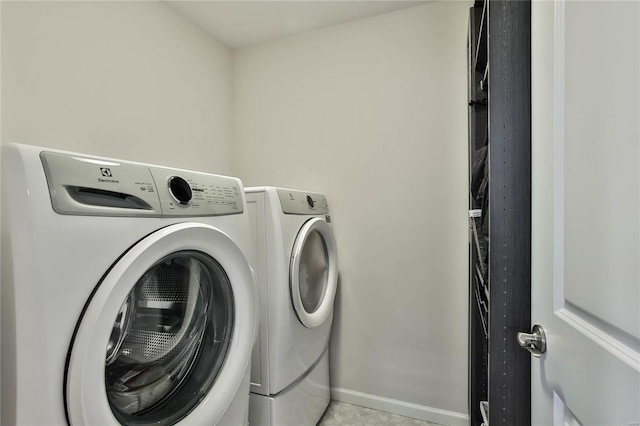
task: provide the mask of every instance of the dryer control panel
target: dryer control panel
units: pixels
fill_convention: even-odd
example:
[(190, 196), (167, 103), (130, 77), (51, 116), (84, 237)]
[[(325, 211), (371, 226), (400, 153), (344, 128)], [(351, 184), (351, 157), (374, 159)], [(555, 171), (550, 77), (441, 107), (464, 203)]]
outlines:
[(327, 200), (323, 194), (278, 188), (277, 192), (281, 205), (282, 209), (285, 214), (293, 214), (308, 215), (325, 214), (329, 213)]
[(130, 162), (71, 154), (43, 151), (40, 155), (49, 188), (53, 208), (58, 214), (108, 216), (136, 216), (159, 217), (186, 216), (207, 216), (237, 214), (243, 212), (243, 190), (239, 179), (230, 177), (154, 166)]

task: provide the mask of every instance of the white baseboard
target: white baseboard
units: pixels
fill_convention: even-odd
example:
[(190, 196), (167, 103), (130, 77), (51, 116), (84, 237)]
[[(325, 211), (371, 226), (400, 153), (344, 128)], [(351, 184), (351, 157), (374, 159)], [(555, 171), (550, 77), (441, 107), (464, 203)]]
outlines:
[(449, 426), (469, 426), (469, 415), (430, 407), (406, 402), (341, 388), (331, 388), (331, 398), (337, 401), (374, 409), (381, 411)]

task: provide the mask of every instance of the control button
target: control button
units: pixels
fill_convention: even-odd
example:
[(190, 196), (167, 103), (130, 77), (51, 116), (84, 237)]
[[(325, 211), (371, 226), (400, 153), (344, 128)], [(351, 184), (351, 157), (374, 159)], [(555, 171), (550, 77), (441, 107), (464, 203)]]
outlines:
[(192, 190), (188, 182), (184, 179), (178, 176), (171, 176), (168, 181), (169, 191), (172, 197), (182, 205), (187, 205), (190, 201), (192, 197)]
[(314, 208), (314, 202), (312, 198), (310, 197), (312, 196), (307, 195), (306, 199), (309, 206), (309, 207)]

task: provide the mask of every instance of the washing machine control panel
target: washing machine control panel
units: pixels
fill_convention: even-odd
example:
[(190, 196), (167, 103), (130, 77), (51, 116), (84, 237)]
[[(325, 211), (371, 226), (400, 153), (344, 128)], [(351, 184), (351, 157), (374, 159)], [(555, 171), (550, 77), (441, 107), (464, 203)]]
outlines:
[(149, 216), (156, 217), (189, 216), (204, 216), (237, 214), (243, 212), (243, 193), (240, 180), (230, 177), (173, 169), (130, 162), (71, 154), (43, 151), (40, 155), (43, 164), (53, 208), (58, 214), (105, 216)]
[(328, 204), (325, 196), (321, 194), (278, 188), (277, 191), (280, 201), (282, 209), (285, 214), (302, 214), (307, 215), (328, 214)]
[(243, 198), (241, 185), (238, 179), (230, 177), (156, 167), (149, 167), (151, 172), (158, 187), (158, 193), (164, 216), (177, 216), (222, 215), (243, 213)]

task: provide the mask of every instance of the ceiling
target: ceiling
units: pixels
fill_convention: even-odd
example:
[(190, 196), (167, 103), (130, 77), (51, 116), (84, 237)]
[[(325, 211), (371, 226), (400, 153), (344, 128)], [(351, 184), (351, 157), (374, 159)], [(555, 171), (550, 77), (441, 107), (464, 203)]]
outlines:
[(230, 47), (239, 48), (286, 36), (398, 10), (421, 5), (433, 0), (422, 1), (418, 0), (293, 0), (283, 1), (259, 0), (229, 0), (225, 1), (203, 0), (188, 1), (172, 0), (167, 3), (194, 23)]

